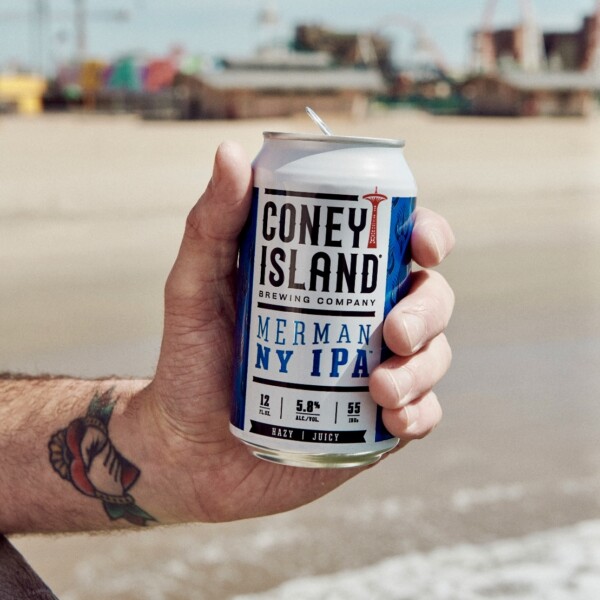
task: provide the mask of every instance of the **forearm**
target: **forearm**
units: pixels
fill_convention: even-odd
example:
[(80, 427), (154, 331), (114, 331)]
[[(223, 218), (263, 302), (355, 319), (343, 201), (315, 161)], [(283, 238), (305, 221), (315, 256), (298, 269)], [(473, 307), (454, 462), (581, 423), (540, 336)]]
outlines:
[(156, 511), (164, 512), (157, 499), (161, 496), (154, 487), (160, 470), (153, 461), (147, 421), (140, 420), (140, 406), (148, 380), (83, 380), (64, 378), (23, 378), (6, 376), (0, 379), (0, 454), (2, 461), (0, 471), (0, 531), (6, 533), (24, 532), (93, 530), (149, 524), (157, 520)]

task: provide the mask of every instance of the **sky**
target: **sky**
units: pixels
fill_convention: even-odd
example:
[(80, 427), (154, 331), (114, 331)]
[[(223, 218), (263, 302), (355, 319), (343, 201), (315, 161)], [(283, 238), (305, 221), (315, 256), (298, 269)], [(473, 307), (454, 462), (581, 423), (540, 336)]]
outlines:
[[(447, 64), (456, 68), (468, 65), (471, 31), (481, 26), (488, 0), (81, 0), (87, 4), (89, 15), (87, 22), (86, 49), (88, 57), (109, 60), (132, 52), (161, 57), (176, 45), (190, 53), (211, 57), (248, 55), (261, 45), (274, 42), (283, 43), (293, 37), (294, 24), (305, 23), (319, 24), (341, 31), (379, 30), (393, 41), (396, 56), (401, 60), (411, 54), (415, 46), (415, 35), (405, 24), (415, 21), (437, 48)], [(23, 67), (43, 67), (48, 73), (57, 63), (70, 61), (75, 55), (76, 41), (73, 11), (75, 0), (0, 0), (0, 71), (16, 65)], [(578, 28), (583, 16), (594, 11), (597, 0), (531, 0), (539, 25), (546, 30), (568, 30)], [(497, 0), (492, 22), (496, 28), (519, 22), (521, 0)], [(266, 27), (259, 24), (258, 15), (268, 5), (279, 13), (279, 24)], [(41, 4), (49, 7), (49, 17), (42, 31), (31, 16), (34, 7)], [(129, 12), (129, 20), (117, 22), (112, 18), (117, 11)]]

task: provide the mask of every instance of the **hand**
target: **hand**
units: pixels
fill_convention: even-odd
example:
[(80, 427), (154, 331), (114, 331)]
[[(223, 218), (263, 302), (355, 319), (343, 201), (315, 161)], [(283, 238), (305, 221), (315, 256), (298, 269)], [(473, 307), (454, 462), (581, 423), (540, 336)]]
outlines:
[[(235, 317), (234, 295), (238, 236), (248, 214), (252, 182), (250, 163), (238, 146), (227, 142), (219, 147), (210, 184), (188, 217), (181, 248), (166, 285), (164, 337), (155, 379), (134, 400), (133, 409), (152, 439), (154, 459), (164, 466), (161, 486), (170, 497), (171, 514), (158, 516), (161, 522), (193, 520), (222, 521), (281, 512), (315, 500), (358, 473), (362, 469), (304, 469), (282, 466), (256, 459), (229, 431), (233, 337)], [(390, 313), (383, 328), (386, 342), (396, 354), (371, 374), (370, 385), (373, 397), (384, 409), (383, 419), (390, 432), (402, 439), (403, 444), (427, 434), (441, 419), (441, 409), (432, 388), (444, 374), (450, 362), (450, 349), (443, 333), (453, 309), (453, 291), (439, 274), (424, 270), (416, 273), (410, 293)], [(426, 268), (438, 264), (452, 248), (454, 239), (448, 223), (430, 210), (417, 209), (412, 246), (414, 260)]]

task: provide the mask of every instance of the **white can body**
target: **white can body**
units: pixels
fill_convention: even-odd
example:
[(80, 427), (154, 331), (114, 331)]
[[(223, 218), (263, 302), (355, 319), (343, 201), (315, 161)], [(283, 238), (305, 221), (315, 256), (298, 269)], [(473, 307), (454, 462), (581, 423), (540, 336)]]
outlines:
[(416, 184), (403, 155), (402, 141), (277, 133), (266, 133), (263, 147), (254, 162), (254, 189), (252, 209), (240, 247), (232, 432), (251, 447), (252, 451), (261, 458), (295, 466), (342, 467), (373, 463), (399, 442), (384, 429), (380, 410), (369, 395), (368, 378), (373, 369), (390, 354), (382, 340), (383, 318), (407, 291), (410, 268), (410, 238), (416, 195)]

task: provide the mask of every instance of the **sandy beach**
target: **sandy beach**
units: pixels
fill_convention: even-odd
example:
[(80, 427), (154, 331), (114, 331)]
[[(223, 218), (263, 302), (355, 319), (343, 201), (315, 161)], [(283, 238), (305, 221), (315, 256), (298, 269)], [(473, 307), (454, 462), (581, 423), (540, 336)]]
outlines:
[[(457, 235), (457, 249), (440, 269), (456, 291), (457, 306), (448, 334), (455, 355), (452, 369), (437, 390), (446, 415), (436, 431), (318, 502), (284, 515), (236, 523), (165, 528), (125, 534), (11, 538), (61, 600), (305, 599), (534, 600), (591, 600), (600, 596), (600, 354), (600, 116), (587, 120), (437, 118), (417, 112), (374, 112), (367, 120), (354, 122), (329, 116), (329, 125), (337, 133), (405, 138), (407, 158), (419, 185), (419, 203), (443, 213)], [(147, 122), (124, 116), (54, 115), (31, 119), (0, 118), (0, 370), (63, 373), (80, 376), (151, 376), (158, 356), (162, 322), (162, 288), (178, 246), (186, 214), (209, 179), (214, 149), (224, 139), (238, 140), (252, 157), (260, 147), (262, 130), (313, 131), (307, 118), (238, 122)]]

